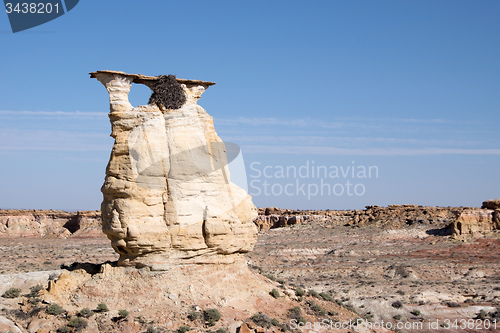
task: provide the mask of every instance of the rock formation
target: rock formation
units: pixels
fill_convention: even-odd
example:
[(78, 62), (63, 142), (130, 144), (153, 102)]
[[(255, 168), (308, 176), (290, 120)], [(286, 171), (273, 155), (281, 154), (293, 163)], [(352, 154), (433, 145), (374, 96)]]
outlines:
[(111, 135), (115, 140), (102, 189), (104, 199), (101, 207), (103, 231), (111, 241), (116, 252), (120, 254), (119, 265), (149, 266), (158, 269), (168, 268), (169, 264), (177, 262), (194, 263), (210, 263), (233, 262), (238, 254), (250, 251), (256, 242), (257, 229), (253, 221), (257, 215), (257, 210), (248, 194), (230, 181), (225, 145), (215, 132), (212, 119), (197, 102), (203, 92), (214, 83), (194, 80), (176, 79), (181, 85), (186, 96), (186, 103), (178, 109), (165, 109), (161, 104), (133, 107), (127, 99), (132, 83), (141, 83), (153, 88), (159, 78), (114, 71), (99, 71), (89, 74), (104, 85), (108, 91), (110, 100)]
[(255, 221), (260, 231), (266, 231), (271, 228), (275, 228), (302, 223), (309, 223), (315, 221), (322, 221), (326, 224), (343, 225), (349, 225), (358, 227), (372, 225), (390, 228), (399, 228), (415, 224), (419, 225), (428, 224), (439, 226), (443, 226), (455, 221), (457, 214), (468, 208), (462, 207), (436, 207), (412, 205), (389, 205), (388, 207), (372, 206), (368, 206), (363, 210), (311, 210), (303, 211), (297, 210), (281, 209), (273, 207), (259, 209), (259, 216)]
[(494, 199), (492, 200), (487, 200), (482, 203), (481, 209), (467, 209), (460, 213), (452, 224), (452, 233), (454, 237), (457, 237), (471, 235), (488, 232), (495, 230), (500, 230), (500, 199)]
[(488, 209), (479, 209), (468, 209), (458, 214), (456, 219), (452, 225), (452, 233), (455, 237), (463, 235), (474, 235), (478, 233), (482, 233), (491, 231), (496, 229), (492, 222), (493, 211)]
[(52, 210), (0, 210), (0, 238), (61, 238), (78, 237), (82, 238), (93, 237), (101, 237), (102, 233), (100, 229), (101, 224), (100, 211), (81, 211), (74, 213)]

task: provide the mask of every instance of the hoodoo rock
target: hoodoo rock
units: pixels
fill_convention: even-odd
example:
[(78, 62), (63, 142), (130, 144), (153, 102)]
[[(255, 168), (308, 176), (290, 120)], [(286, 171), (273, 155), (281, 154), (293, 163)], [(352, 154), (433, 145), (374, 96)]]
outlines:
[(104, 85), (109, 93), (110, 105), (111, 136), (115, 139), (103, 186), (102, 221), (103, 231), (111, 241), (115, 251), (120, 254), (119, 265), (148, 266), (158, 269), (166, 269), (171, 263), (231, 263), (242, 253), (251, 251), (257, 240), (257, 228), (253, 222), (257, 216), (257, 210), (246, 191), (231, 182), (225, 145), (215, 132), (212, 118), (197, 102), (203, 92), (214, 83), (195, 80), (176, 79), (185, 95), (185, 103), (178, 109), (167, 109), (159, 103), (133, 107), (127, 99), (132, 83), (139, 83), (155, 89), (160, 78), (114, 71), (98, 71), (89, 74)]

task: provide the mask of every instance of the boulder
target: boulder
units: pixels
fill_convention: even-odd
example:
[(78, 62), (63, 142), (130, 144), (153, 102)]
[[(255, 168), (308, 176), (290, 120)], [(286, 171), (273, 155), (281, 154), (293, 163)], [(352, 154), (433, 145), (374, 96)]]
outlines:
[(186, 96), (186, 101), (179, 109), (166, 109), (160, 104), (133, 107), (127, 99), (132, 83), (142, 83), (153, 89), (159, 77), (111, 71), (99, 71), (90, 74), (105, 86), (109, 94), (110, 106), (111, 135), (115, 140), (102, 189), (103, 199), (101, 207), (103, 231), (111, 241), (113, 248), (120, 255), (119, 266), (148, 266), (159, 269), (167, 268), (170, 263), (217, 263), (232, 262), (235, 255), (252, 250), (257, 238), (257, 228), (253, 222), (257, 215), (257, 210), (247, 192), (231, 182), (225, 145), (215, 132), (212, 118), (197, 102), (203, 92), (214, 83), (194, 80), (177, 79)]

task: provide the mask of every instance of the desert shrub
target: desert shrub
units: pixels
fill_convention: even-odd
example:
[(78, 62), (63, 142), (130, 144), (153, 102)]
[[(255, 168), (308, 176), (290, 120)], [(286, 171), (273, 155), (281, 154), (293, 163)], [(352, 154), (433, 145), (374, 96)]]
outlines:
[(401, 308), (402, 308), (403, 304), (401, 301), (396, 301), (392, 303), (391, 306), (398, 309)]
[(328, 311), (328, 315), (333, 316), (335, 316), (339, 314), (333, 311)]
[(261, 312), (259, 312), (251, 317), (250, 319), (257, 325), (261, 327), (269, 328), (272, 324), (272, 320), (268, 315)]
[(191, 330), (192, 329), (188, 326), (180, 326), (176, 331), (176, 333), (184, 333)]
[(2, 297), (6, 298), (10, 298), (11, 299), (19, 297), (20, 293), (21, 293), (21, 289), (15, 288), (9, 288), (7, 291), (6, 290), (2, 296)]
[(481, 309), (479, 313), (477, 315), (475, 319), (479, 319), (483, 320), (487, 318), (488, 317), (488, 313), (483, 309)]
[(158, 329), (152, 326), (149, 326), (146, 331), (146, 333), (157, 333), (158, 331)]
[(52, 303), (47, 307), (46, 312), (47, 313), (51, 315), (58, 315), (64, 313), (65, 311), (62, 307), (55, 303)]
[(304, 325), (307, 323), (307, 319), (303, 318), (305, 317), (300, 316), (297, 320), (299, 324), (300, 323)]
[(277, 279), (277, 281), (275, 281), (283, 285), (285, 284), (285, 281), (282, 279)]
[(270, 274), (266, 274), (268, 275), (264, 275), (264, 276), (273, 281), (276, 281), (276, 277)]
[(94, 312), (92, 311), (88, 308), (83, 308), (79, 313), (80, 316), (82, 317), (89, 318), (94, 315)]
[(60, 333), (67, 333), (71, 332), (71, 330), (68, 326), (64, 325), (65, 326), (60, 326), (62, 327), (58, 328), (57, 332)]
[(312, 306), (316, 304), (313, 300), (307, 300), (306, 303), (307, 305)]
[(129, 312), (128, 311), (123, 309), (124, 310), (119, 310), (118, 313), (119, 317), (124, 318), (126, 318), (129, 314)]
[(417, 309), (415, 309), (410, 312), (410, 313), (416, 316), (420, 316), (421, 315), (421, 311)]
[(308, 291), (308, 295), (311, 296), (318, 298), (320, 297), (318, 293), (315, 290), (311, 289), (309, 290)]
[(29, 292), (28, 297), (33, 298), (33, 297), (37, 297), (39, 296), (39, 292), (43, 289), (43, 286), (41, 285), (38, 285), (30, 287), (30, 294)]
[(216, 309), (208, 309), (203, 311), (203, 315), (206, 322), (208, 322), (209, 326), (211, 326), (215, 325), (216, 322), (221, 319), (221, 315), (219, 311)]
[(74, 318), (73, 318), (68, 322), (67, 326), (75, 328), (75, 330), (78, 330), (82, 328), (86, 328), (88, 324), (86, 320), (82, 318), (76, 317)]
[(28, 300), (29, 303), (35, 305), (36, 305), (42, 301), (40, 298), (36, 297), (30, 297)]
[(402, 296), (406, 295), (405, 294), (405, 292), (401, 290), (397, 290), (399, 291), (396, 291), (396, 293)]
[(277, 299), (278, 298), (280, 297), (279, 291), (276, 289), (272, 289), (272, 291), (270, 293), (271, 296)]
[(181, 107), (186, 101), (186, 97), (183, 89), (176, 79), (175, 75), (158, 75), (158, 81), (154, 82), (153, 86), (150, 88), (154, 91), (150, 97), (148, 104), (159, 104), (163, 105), (167, 109), (177, 109)]
[(96, 309), (96, 312), (108, 312), (109, 310), (106, 304), (102, 303), (98, 304), (98, 305)]
[(292, 318), (296, 318), (300, 317), (301, 313), (302, 313), (302, 309), (298, 306), (295, 307), (289, 310), (290, 316)]
[(394, 319), (397, 321), (401, 320), (402, 316), (398, 314), (398, 315), (393, 316), (393, 320)]
[(311, 309), (315, 312), (320, 315), (326, 315), (326, 310), (324, 310), (321, 306), (317, 304), (313, 304), (311, 307)]
[(297, 296), (302, 297), (300, 296), (305, 296), (306, 293), (305, 292), (302, 288), (299, 287), (295, 289), (295, 292), (296, 296)]
[(192, 311), (192, 312), (188, 314), (188, 319), (192, 321), (193, 321), (199, 318), (200, 314), (198, 311)]
[(277, 319), (273, 318), (271, 321), (271, 324), (274, 326), (279, 326), (279, 321)]
[(330, 295), (326, 293), (322, 292), (323, 293), (319, 293), (319, 296), (325, 300), (327, 301), (334, 302), (334, 300), (331, 295)]
[(215, 332), (218, 333), (226, 333), (226, 330), (224, 328), (220, 328)]

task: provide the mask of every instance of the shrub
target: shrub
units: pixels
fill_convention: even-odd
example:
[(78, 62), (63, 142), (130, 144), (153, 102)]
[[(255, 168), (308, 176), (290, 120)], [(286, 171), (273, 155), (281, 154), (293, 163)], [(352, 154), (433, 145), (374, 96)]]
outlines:
[(47, 313), (51, 315), (58, 315), (64, 313), (65, 311), (62, 307), (55, 303), (52, 303), (47, 307), (46, 312)]
[(312, 306), (316, 304), (313, 300), (307, 300), (306, 303), (307, 305)]
[(322, 292), (323, 293), (319, 293), (319, 296), (325, 300), (327, 301), (334, 302), (334, 299), (329, 294)]
[(264, 275), (264, 276), (273, 281), (276, 281), (276, 277), (272, 276), (274, 275), (268, 274), (266, 275)]
[(226, 330), (224, 328), (220, 328), (215, 332), (218, 333), (226, 333)]
[(301, 297), (301, 296), (305, 296), (306, 293), (305, 292), (302, 288), (299, 287), (295, 289), (295, 292), (296, 296)]
[(393, 316), (393, 320), (394, 319), (397, 321), (401, 320), (402, 316), (398, 314), (398, 315)]
[(78, 330), (82, 328), (86, 328), (88, 324), (86, 320), (82, 318), (76, 317), (74, 318), (73, 318), (68, 322), (67, 326), (75, 328), (75, 330)]
[(302, 309), (298, 306), (295, 307), (289, 310), (290, 314), (292, 318), (300, 316), (300, 315), (302, 311)]
[(297, 320), (298, 320), (298, 323), (300, 323), (304, 325), (307, 323), (307, 319), (303, 318), (305, 317), (300, 316)]
[(312, 310), (317, 313), (321, 315), (325, 315), (326, 314), (326, 310), (324, 310), (321, 306), (317, 304), (313, 304), (311, 307)]
[(279, 326), (279, 321), (277, 319), (273, 318), (271, 321), (271, 324), (274, 326)]
[(146, 333), (157, 333), (158, 331), (155, 327), (151, 326), (149, 326), (146, 331)]
[(488, 317), (488, 313), (483, 309), (481, 309), (479, 313), (478, 313), (476, 318), (474, 319), (479, 319), (483, 320), (487, 318)]
[(193, 311), (189, 314), (188, 315), (188, 319), (192, 321), (193, 321), (199, 318), (200, 314), (198, 311)]
[(99, 312), (108, 312), (109, 310), (106, 304), (102, 303), (98, 304), (96, 311)]
[(128, 311), (123, 309), (124, 310), (119, 310), (118, 313), (119, 317), (124, 318), (126, 318), (129, 314), (129, 312)]
[(416, 316), (420, 316), (421, 315), (421, 311), (417, 309), (415, 309), (410, 312), (410, 313)]
[(36, 297), (32, 297), (28, 299), (28, 302), (31, 304), (35, 305), (42, 301), (40, 298)]
[(191, 330), (192, 329), (188, 326), (180, 326), (176, 331), (176, 333), (184, 333)]
[(402, 307), (403, 305), (404, 304), (400, 301), (396, 301), (392, 303), (391, 306), (398, 309)]
[(448, 302), (447, 305), (449, 307), (460, 307), (460, 304), (456, 302)]
[(286, 284), (284, 283), (286, 282), (282, 279), (277, 279), (276, 283), (277, 282), (280, 283), (282, 285)]
[(70, 328), (68, 326), (64, 325), (65, 326), (60, 326), (62, 327), (58, 328), (57, 332), (60, 333), (66, 333), (71, 332)]
[(206, 322), (208, 322), (208, 325), (211, 326), (215, 325), (216, 322), (221, 319), (221, 315), (219, 311), (216, 309), (208, 309), (203, 311), (203, 315)]
[(88, 318), (94, 315), (94, 312), (92, 311), (88, 308), (86, 308), (82, 309), (79, 313), (79, 315), (82, 317)]
[(13, 288), (9, 288), (7, 291), (6, 290), (2, 296), (2, 297), (6, 298), (10, 298), (11, 299), (19, 297), (20, 293), (21, 293), (21, 289)]
[(41, 285), (38, 285), (30, 287), (30, 294), (29, 292), (28, 297), (32, 298), (33, 297), (38, 297), (39, 295), (39, 291), (43, 290), (43, 286)]
[(272, 292), (271, 290), (270, 295), (276, 299), (280, 297), (279, 291), (276, 289), (272, 289)]
[(320, 297), (318, 293), (314, 290), (310, 289), (308, 292), (308, 295), (311, 296), (318, 298)]
[(250, 319), (257, 325), (261, 327), (270, 328), (272, 324), (272, 320), (268, 315), (261, 312), (259, 312), (251, 317)]

